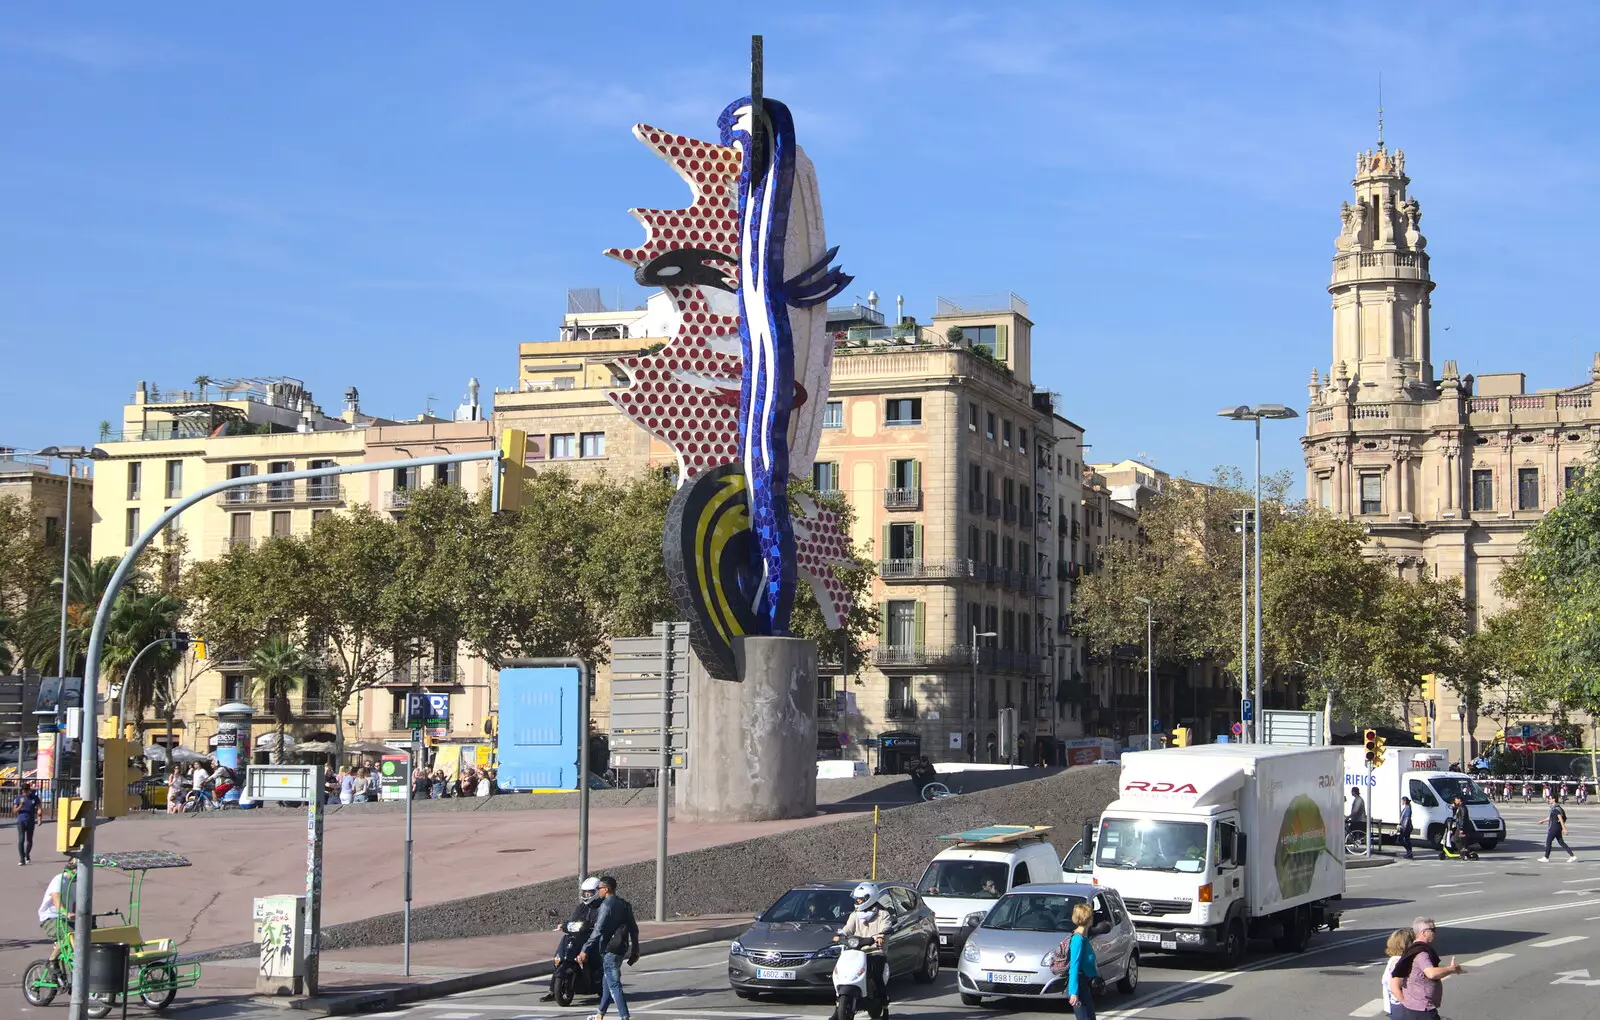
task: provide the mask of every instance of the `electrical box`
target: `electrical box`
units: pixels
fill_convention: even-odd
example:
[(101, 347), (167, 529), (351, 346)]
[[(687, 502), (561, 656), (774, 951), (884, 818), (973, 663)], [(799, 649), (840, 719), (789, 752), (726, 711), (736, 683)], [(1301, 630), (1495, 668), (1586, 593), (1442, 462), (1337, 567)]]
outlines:
[(303, 945), (306, 896), (302, 895), (276, 895), (254, 899), (253, 920), (253, 939), (259, 946), (259, 964), (256, 986), (257, 993), (269, 995), (302, 995), (304, 980), (304, 958)]

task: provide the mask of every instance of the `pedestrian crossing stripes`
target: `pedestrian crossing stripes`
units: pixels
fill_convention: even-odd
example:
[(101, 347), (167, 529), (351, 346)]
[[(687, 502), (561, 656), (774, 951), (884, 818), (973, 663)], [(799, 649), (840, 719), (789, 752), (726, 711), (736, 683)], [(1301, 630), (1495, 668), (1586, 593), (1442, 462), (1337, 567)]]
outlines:
[(1468, 967), (1481, 967), (1507, 959), (1512, 958), (1515, 954), (1502, 952), (1486, 954), (1470, 960), (1464, 961), (1461, 966)]
[(1551, 948), (1586, 940), (1589, 936), (1579, 935), (1568, 936), (1548, 939), (1539, 942), (1531, 943), (1532, 948)]

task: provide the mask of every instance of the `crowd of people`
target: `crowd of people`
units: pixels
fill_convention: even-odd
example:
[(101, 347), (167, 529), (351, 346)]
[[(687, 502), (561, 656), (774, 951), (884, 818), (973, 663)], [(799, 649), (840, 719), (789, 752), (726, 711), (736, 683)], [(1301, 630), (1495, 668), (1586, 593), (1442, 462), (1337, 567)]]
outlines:
[(191, 798), (198, 796), (209, 799), (218, 805), (237, 784), (237, 778), (232, 770), (220, 764), (210, 767), (210, 761), (196, 761), (187, 773), (178, 765), (170, 769), (168, 774), (167, 813), (181, 813)]

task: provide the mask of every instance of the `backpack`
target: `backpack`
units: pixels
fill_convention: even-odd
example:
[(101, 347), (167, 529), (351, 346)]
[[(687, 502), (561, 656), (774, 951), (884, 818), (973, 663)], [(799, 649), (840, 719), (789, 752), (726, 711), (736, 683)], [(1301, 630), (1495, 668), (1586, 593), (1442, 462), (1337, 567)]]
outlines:
[[(1056, 976), (1066, 976), (1069, 972), (1070, 962), (1071, 942), (1074, 937), (1079, 937), (1074, 934), (1061, 941), (1054, 952), (1050, 968), (1052, 974)], [(1106, 986), (1104, 980), (1098, 976), (1090, 976), (1084, 975), (1091, 996), (1098, 998), (1104, 995), (1106, 991)]]

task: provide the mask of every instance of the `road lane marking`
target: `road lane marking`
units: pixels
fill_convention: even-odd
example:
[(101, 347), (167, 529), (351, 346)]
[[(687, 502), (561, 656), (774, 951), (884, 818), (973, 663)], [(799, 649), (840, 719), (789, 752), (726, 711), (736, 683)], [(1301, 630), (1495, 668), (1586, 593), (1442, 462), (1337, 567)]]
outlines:
[[(1139, 1010), (1165, 1004), (1212, 985), (1224, 984), (1247, 973), (1281, 964), (1287, 957), (1283, 954), (1276, 954), (1264, 960), (1235, 970), (1212, 972), (1183, 983), (1164, 988), (1136, 1001), (1137, 1005), (1129, 1009), (1108, 1011), (1100, 1015), (1106, 1020), (1131, 1016)], [(1438, 923), (1445, 926), (1459, 926), (1480, 922), (1568, 909), (1573, 907), (1600, 905), (1600, 898), (1502, 911), (1446, 920)], [(1336, 941), (1311, 949), (1294, 957), (1299, 960), (1367, 943), (1381, 943), (1389, 937), (1391, 931), (1376, 931)]]
[(1433, 898), (1446, 898), (1469, 895), (1480, 895), (1484, 890), (1467, 890), (1459, 892), (1439, 894)]
[(1484, 966), (1507, 959), (1513, 958), (1516, 954), (1500, 952), (1502, 953), (1490, 953), (1471, 960), (1466, 961), (1461, 965), (1471, 967), (1479, 967)]
[(1565, 880), (1560, 884), (1574, 884), (1591, 882), (1595, 879), (1591, 878), (1584, 878), (1569, 880)]
[(1550, 948), (1586, 940), (1589, 936), (1579, 935), (1568, 936), (1550, 939), (1530, 944), (1534, 948)]
[(1386, 1014), (1386, 1004), (1385, 999), (1380, 997), (1369, 1001), (1351, 1012), (1348, 1016), (1366, 1018), (1382, 1016)]
[(1475, 882), (1468, 882), (1446, 883), (1427, 886), (1428, 889), (1441, 889), (1454, 888), (1466, 886), (1477, 886), (1486, 884), (1480, 880)]

